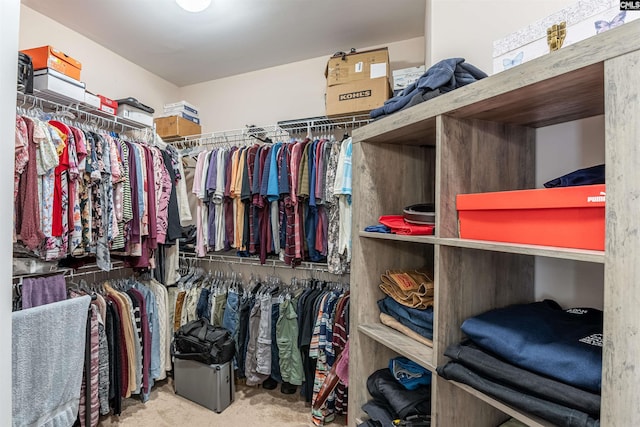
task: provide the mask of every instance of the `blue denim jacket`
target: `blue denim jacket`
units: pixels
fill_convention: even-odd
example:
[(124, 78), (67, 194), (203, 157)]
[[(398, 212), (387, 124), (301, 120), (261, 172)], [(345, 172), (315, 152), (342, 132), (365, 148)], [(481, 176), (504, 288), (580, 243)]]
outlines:
[(440, 61), (431, 67), (415, 82), (406, 88), (398, 95), (386, 101), (382, 107), (372, 110), (370, 114), (371, 118), (376, 118), (393, 113), (405, 107), (414, 99), (412, 105), (417, 103), (418, 98), (427, 99), (431, 98), (428, 93), (434, 91), (439, 91), (439, 93), (444, 93), (474, 82), (483, 78), (488, 77), (486, 73), (474, 66), (465, 62), (464, 58), (451, 58)]

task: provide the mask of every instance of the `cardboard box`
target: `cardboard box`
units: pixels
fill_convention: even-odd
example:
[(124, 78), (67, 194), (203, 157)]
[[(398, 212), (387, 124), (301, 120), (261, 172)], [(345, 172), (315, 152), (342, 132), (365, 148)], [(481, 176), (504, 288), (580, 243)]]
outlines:
[(72, 57), (50, 46), (42, 46), (40, 47), (24, 50), (21, 51), (30, 56), (33, 62), (34, 70), (38, 70), (48, 68), (58, 71), (74, 79), (79, 81), (82, 66), (81, 63)]
[(115, 116), (117, 112), (118, 107), (118, 103), (115, 101), (102, 95), (97, 95), (100, 99), (100, 105), (98, 109), (99, 110), (104, 112)]
[(462, 194), (457, 196), (457, 206), (459, 221), (460, 238), (516, 243), (597, 250), (604, 250), (605, 226), (605, 184), (597, 185), (471, 194)]
[(426, 69), (427, 68), (423, 65), (416, 67), (411, 67), (397, 70), (393, 70), (392, 74), (393, 76), (393, 91), (404, 89), (410, 85), (415, 82), (425, 73)]
[(327, 87), (331, 86), (384, 77), (389, 78), (390, 71), (388, 49), (383, 48), (374, 50), (334, 57), (329, 59), (325, 72), (327, 79)]
[(368, 113), (373, 109), (382, 106), (385, 101), (391, 96), (391, 90), (387, 77), (377, 78), (378, 79), (357, 81), (351, 83), (327, 87), (326, 100), (326, 116), (331, 117), (363, 113)]
[(34, 84), (33, 86), (35, 90), (50, 94), (66, 101), (74, 101), (85, 102), (85, 84), (52, 69), (48, 68), (34, 71)]
[(201, 134), (201, 126), (181, 117), (175, 116), (171, 116), (167, 117), (161, 117), (154, 120), (156, 127), (156, 131), (159, 136), (164, 139), (169, 139)]
[(581, 0), (551, 15), (532, 23), (526, 27), (493, 42), (493, 73), (500, 72), (544, 55), (550, 53), (547, 41), (547, 29), (562, 22), (566, 22), (566, 36), (561, 46), (565, 47), (609, 29), (640, 18), (640, 11), (620, 11), (620, 0)]
[(189, 114), (183, 111), (181, 112), (164, 113), (158, 117), (161, 117), (178, 116), (191, 121), (195, 123), (196, 124), (200, 125), (200, 119), (197, 117)]

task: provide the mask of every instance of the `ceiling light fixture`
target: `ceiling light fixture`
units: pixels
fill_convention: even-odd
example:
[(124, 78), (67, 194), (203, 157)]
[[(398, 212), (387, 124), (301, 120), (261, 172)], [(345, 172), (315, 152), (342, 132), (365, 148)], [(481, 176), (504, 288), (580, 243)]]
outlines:
[(208, 8), (211, 4), (211, 0), (176, 0), (176, 2), (180, 7), (189, 12), (196, 13), (201, 12)]

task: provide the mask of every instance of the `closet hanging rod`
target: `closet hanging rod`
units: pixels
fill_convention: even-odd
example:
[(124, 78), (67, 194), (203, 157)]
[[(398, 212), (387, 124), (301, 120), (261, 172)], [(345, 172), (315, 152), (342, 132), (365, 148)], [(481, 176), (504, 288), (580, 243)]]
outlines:
[(285, 138), (289, 136), (287, 132), (276, 125), (267, 125), (265, 126), (248, 126), (243, 128), (193, 135), (177, 138), (167, 142), (174, 145), (207, 145), (222, 144), (234, 142), (241, 140), (245, 140), (255, 142), (255, 138), (262, 140), (268, 138), (272, 139)]
[(16, 281), (27, 278), (45, 277), (50, 276), (61, 275), (61, 274), (66, 276), (74, 270), (70, 268), (61, 268), (53, 271), (42, 272), (38, 273), (33, 273), (17, 275), (13, 275), (12, 278), (13, 281)]
[(28, 278), (43, 277), (62, 274), (66, 277), (74, 277), (92, 274), (108, 273), (111, 271), (117, 271), (126, 268), (123, 261), (117, 261), (112, 263), (112, 268), (109, 272), (101, 270), (95, 264), (82, 266), (76, 269), (69, 267), (61, 267), (56, 270), (37, 273), (32, 273), (11, 276), (13, 281), (17, 281), (21, 279)]
[(361, 114), (357, 115), (330, 118), (325, 116), (321, 116), (308, 118), (282, 121), (278, 121), (277, 125), (288, 132), (297, 133), (301, 131), (325, 129), (327, 128), (340, 129), (348, 127), (352, 128), (365, 125), (371, 122), (372, 120), (368, 114)]
[(245, 258), (233, 256), (215, 254), (202, 257), (198, 257), (191, 255), (181, 254), (180, 258), (190, 261), (198, 261), (219, 262), (229, 264), (248, 266), (254, 266), (270, 268), (281, 268), (293, 271), (309, 271), (321, 273), (325, 273), (337, 276), (343, 276), (351, 273), (348, 271), (342, 274), (342, 275), (331, 273), (326, 265), (322, 263), (304, 262), (294, 268), (291, 266), (286, 264), (282, 261), (273, 259), (267, 259), (265, 264), (261, 264), (253, 258)]
[(47, 112), (54, 114), (64, 112), (68, 112), (73, 113), (77, 116), (75, 120), (88, 121), (101, 124), (106, 127), (115, 128), (126, 128), (132, 130), (136, 130), (148, 127), (143, 124), (117, 116), (104, 113), (85, 103), (66, 99), (42, 92), (34, 92), (34, 94), (25, 94), (21, 92), (17, 92), (17, 102), (16, 107), (26, 109), (38, 107)]
[(189, 147), (193, 146), (225, 144), (243, 141), (248, 142), (257, 139), (263, 141), (268, 138), (274, 141), (284, 138), (291, 138), (291, 133), (300, 133), (306, 131), (315, 131), (328, 129), (332, 130), (336, 130), (359, 127), (370, 123), (372, 120), (368, 114), (361, 114), (359, 115), (347, 116), (332, 118), (321, 116), (309, 118), (280, 121), (276, 125), (248, 126), (242, 128), (181, 137), (166, 142), (178, 147)]

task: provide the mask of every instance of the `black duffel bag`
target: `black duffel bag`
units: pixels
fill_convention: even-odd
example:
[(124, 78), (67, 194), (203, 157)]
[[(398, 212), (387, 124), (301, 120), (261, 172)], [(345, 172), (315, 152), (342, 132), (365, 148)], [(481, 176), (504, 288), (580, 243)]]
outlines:
[(34, 73), (32, 60), (30, 56), (19, 51), (18, 56), (18, 65), (17, 86), (17, 90), (26, 94), (33, 94), (33, 83)]
[(171, 355), (179, 359), (186, 359), (199, 361), (206, 364), (223, 364), (231, 360), (235, 354), (235, 343), (230, 333), (227, 329), (210, 325), (206, 319), (202, 318), (201, 319), (192, 321), (182, 326), (175, 332), (171, 350)]

